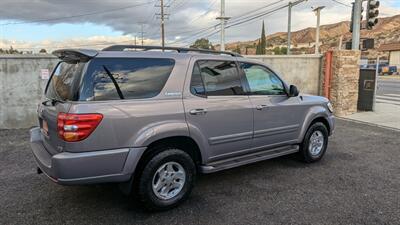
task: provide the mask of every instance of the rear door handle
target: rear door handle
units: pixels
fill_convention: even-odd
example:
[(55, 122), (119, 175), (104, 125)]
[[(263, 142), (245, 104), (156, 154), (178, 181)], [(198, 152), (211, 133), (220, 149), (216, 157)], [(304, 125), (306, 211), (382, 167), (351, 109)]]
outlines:
[(256, 108), (257, 110), (261, 110), (267, 107), (267, 105), (261, 104), (262, 105), (257, 105)]
[(188, 112), (192, 115), (203, 115), (207, 113), (207, 110), (205, 109), (193, 109)]

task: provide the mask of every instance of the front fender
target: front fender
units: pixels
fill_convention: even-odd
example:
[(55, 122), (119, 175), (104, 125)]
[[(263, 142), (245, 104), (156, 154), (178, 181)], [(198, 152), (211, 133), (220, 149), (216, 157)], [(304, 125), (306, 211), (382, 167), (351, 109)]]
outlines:
[(320, 105), (318, 105), (310, 108), (307, 112), (305, 117), (304, 122), (301, 128), (300, 134), (298, 138), (300, 144), (303, 140), (304, 136), (312, 122), (314, 120), (321, 117), (326, 119), (330, 116), (329, 115), (326, 109), (326, 108)]
[(140, 147), (144, 147), (149, 145), (153, 142), (165, 138), (177, 136), (185, 136), (190, 137), (188, 127), (186, 121), (172, 120), (174, 121), (166, 121), (149, 124), (141, 129), (137, 133), (129, 142), (134, 144), (131, 146)]

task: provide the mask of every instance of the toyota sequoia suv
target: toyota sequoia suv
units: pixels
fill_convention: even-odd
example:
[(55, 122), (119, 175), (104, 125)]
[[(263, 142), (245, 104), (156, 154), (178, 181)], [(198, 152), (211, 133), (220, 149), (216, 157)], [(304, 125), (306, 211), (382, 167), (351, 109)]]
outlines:
[(184, 48), (145, 46), (115, 45), (102, 50), (64, 49), (53, 52), (60, 60), (50, 77), (42, 100), (38, 107), (38, 126), (30, 130), (30, 141), (38, 172), (46, 175), (54, 182), (64, 185), (76, 185), (113, 182), (119, 183), (120, 188), (125, 194), (134, 193), (145, 209), (164, 210), (174, 207), (186, 199), (191, 191), (197, 173), (210, 173), (289, 154), (296, 154), (307, 163), (315, 162), (321, 159), (326, 151), (329, 137), (334, 131), (334, 119), (332, 105), (326, 98), (301, 94), (294, 85), (288, 85), (272, 70), (262, 62), (242, 57), (236, 53)]

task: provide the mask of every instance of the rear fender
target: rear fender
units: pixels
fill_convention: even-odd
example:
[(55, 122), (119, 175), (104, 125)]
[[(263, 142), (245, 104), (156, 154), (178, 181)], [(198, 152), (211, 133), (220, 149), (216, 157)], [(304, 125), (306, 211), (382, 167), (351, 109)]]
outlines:
[(203, 163), (208, 156), (207, 152), (205, 151), (206, 147), (205, 138), (201, 133), (199, 129), (189, 124), (190, 132), (189, 131), (188, 124), (184, 121), (164, 121), (166, 122), (152, 124), (141, 129), (136, 136), (132, 138), (131, 143), (136, 147), (144, 147), (149, 145), (155, 141), (170, 137), (182, 136), (191, 138), (195, 141), (199, 148)]
[(174, 121), (166, 121), (150, 124), (144, 127), (134, 136), (130, 142), (136, 147), (145, 147), (158, 140), (165, 138), (177, 136), (185, 136), (190, 137), (188, 127), (185, 121)]

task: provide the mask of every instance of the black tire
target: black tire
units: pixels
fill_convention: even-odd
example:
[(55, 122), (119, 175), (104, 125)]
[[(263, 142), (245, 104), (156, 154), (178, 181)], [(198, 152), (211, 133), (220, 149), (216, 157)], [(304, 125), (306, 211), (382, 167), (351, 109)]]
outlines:
[[(328, 137), (329, 135), (327, 127), (322, 123), (320, 122), (316, 122), (311, 125), (308, 129), (300, 146), (300, 148), (299, 155), (301, 160), (307, 163), (310, 163), (318, 161), (323, 157), (326, 151), (328, 144)], [(310, 140), (311, 136), (318, 130), (320, 134), (321, 132), (323, 136), (323, 141), (322, 148), (319, 152), (318, 154), (313, 154), (310, 149), (309, 147), (310, 143)]]
[[(187, 153), (182, 150), (175, 148), (166, 147), (157, 148), (158, 153), (153, 156), (146, 164), (139, 178), (138, 183), (138, 194), (139, 200), (145, 208), (146, 210), (153, 211), (161, 211), (170, 209), (178, 205), (187, 199), (191, 192), (196, 174), (196, 167), (194, 162), (192, 158)], [(182, 188), (178, 193), (178, 194), (170, 199), (163, 199), (157, 196), (153, 190), (153, 178), (158, 169), (165, 164), (170, 162), (177, 163), (182, 166), (185, 172), (185, 181)]]

